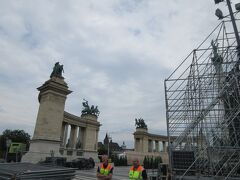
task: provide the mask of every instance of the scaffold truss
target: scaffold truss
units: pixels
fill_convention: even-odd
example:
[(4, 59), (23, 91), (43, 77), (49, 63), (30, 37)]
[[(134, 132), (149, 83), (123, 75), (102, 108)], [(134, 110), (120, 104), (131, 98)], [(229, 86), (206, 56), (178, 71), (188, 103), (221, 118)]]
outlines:
[[(187, 57), (165, 81), (166, 114), (169, 142), (169, 148), (170, 170), (176, 179), (184, 179), (187, 177), (209, 177), (228, 179), (240, 179), (240, 67), (240, 61), (238, 52), (236, 39), (231, 25), (231, 21), (223, 21), (218, 25), (202, 43), (187, 56)], [(236, 18), (238, 25), (240, 24)]]

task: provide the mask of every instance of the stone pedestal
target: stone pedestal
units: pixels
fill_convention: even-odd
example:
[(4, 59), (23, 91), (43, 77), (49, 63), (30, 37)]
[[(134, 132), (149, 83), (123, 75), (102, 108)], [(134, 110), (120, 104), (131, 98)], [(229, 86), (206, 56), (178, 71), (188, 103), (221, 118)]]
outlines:
[(23, 162), (38, 163), (39, 161), (43, 161), (47, 158), (45, 157), (50, 157), (51, 155), (58, 156), (58, 157), (62, 155), (59, 154), (59, 143), (57, 140), (56, 142), (52, 141), (36, 140), (30, 142), (30, 147), (29, 152), (28, 152), (23, 156), (21, 161)]
[(81, 118), (85, 119), (87, 121), (91, 121), (96, 122), (97, 120), (97, 116), (95, 115), (89, 114), (85, 114), (87, 115), (81, 115)]
[[(135, 151), (140, 152), (148, 152), (148, 137), (147, 132), (148, 134), (148, 129), (146, 128), (136, 128), (136, 134), (137, 134), (139, 135), (135, 136)], [(136, 140), (137, 138), (138, 140), (138, 141)]]
[(98, 134), (99, 129), (97, 127), (96, 129), (97, 116), (95, 115), (91, 115), (87, 114), (89, 115), (83, 115), (80, 117), (87, 121), (87, 125), (85, 129), (84, 144), (83, 148), (85, 152), (84, 153), (84, 157), (91, 157), (96, 161), (98, 160), (97, 153)]
[(59, 153), (62, 131), (63, 118), (64, 114), (65, 103), (68, 93), (69, 95), (72, 91), (68, 90), (68, 87), (63, 78), (56, 77), (52, 77), (51, 79), (47, 81), (40, 87), (37, 89), (40, 91), (39, 96), (39, 102), (40, 104), (34, 133), (33, 138), (30, 144), (30, 148), (28, 153), (22, 157), (22, 162), (29, 162), (36, 163), (41, 160), (45, 160), (45, 156), (46, 157), (50, 155), (50, 151), (54, 152), (54, 156), (59, 156)]
[(136, 132), (143, 132), (147, 133), (148, 131), (148, 129), (146, 128), (136, 128)]

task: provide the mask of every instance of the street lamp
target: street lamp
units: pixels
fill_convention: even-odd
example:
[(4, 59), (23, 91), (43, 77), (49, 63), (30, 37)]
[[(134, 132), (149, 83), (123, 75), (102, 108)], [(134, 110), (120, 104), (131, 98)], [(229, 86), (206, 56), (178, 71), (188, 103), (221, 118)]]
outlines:
[(223, 2), (223, 0), (214, 0), (215, 2), (215, 4), (217, 4), (221, 2)]
[[(233, 13), (230, 0), (226, 0), (230, 15), (234, 31), (237, 43), (237, 49), (239, 58), (240, 56), (240, 40), (238, 30), (237, 28), (235, 19)], [(217, 9), (215, 13), (215, 14), (219, 19), (223, 19), (224, 17), (220, 9)], [(215, 2), (215, 4), (217, 4), (224, 1), (225, 0), (214, 0)], [(235, 6), (238, 11), (239, 11), (240, 7), (239, 7), (240, 5), (238, 4), (240, 3), (236, 4), (236, 6)]]
[(236, 3), (238, 4), (235, 4), (235, 9), (238, 11), (240, 11), (240, 3)]
[(6, 150), (5, 160), (7, 163), (8, 150), (12, 142), (12, 140), (7, 138), (6, 139), (6, 145), (7, 149)]
[(223, 19), (224, 17), (222, 11), (218, 8), (217, 10), (216, 8), (215, 14), (219, 19)]
[(108, 134), (108, 158), (110, 154), (110, 149), (109, 144), (110, 146), (110, 140), (112, 140), (112, 139)]

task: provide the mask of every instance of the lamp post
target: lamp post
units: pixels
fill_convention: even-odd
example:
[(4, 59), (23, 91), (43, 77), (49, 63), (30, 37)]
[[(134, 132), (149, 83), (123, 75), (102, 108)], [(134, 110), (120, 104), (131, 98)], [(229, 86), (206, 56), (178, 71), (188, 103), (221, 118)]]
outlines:
[(235, 18), (234, 18), (232, 9), (230, 0), (225, 0), (227, 1), (227, 5), (229, 10), (230, 15), (233, 26), (234, 32), (236, 37), (237, 45), (238, 55), (240, 55), (240, 40), (238, 30), (236, 24)]
[(110, 154), (110, 140), (112, 140), (112, 138), (108, 136), (108, 158)]
[[(235, 35), (237, 43), (237, 50), (239, 58), (240, 58), (240, 40), (238, 31), (235, 19), (234, 17), (232, 8), (230, 0), (226, 0), (230, 15), (232, 24), (233, 26), (233, 28)], [(217, 4), (223, 1), (224, 0), (215, 0), (215, 4)], [(218, 9), (217, 9), (218, 11), (220, 10)]]
[(12, 140), (7, 138), (6, 139), (6, 148), (7, 146), (6, 151), (5, 160), (7, 163), (8, 150), (12, 142)]

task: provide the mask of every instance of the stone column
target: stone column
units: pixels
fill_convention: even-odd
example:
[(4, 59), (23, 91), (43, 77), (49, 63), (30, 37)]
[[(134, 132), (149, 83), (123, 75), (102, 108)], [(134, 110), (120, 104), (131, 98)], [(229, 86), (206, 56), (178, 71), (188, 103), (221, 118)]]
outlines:
[(99, 128), (101, 125), (97, 120), (98, 117), (95, 115), (88, 114), (86, 115), (81, 115), (81, 118), (86, 122), (85, 127), (81, 129), (83, 137), (83, 156), (87, 158), (87, 157), (91, 157), (93, 158), (95, 162), (99, 162), (97, 151), (97, 147), (98, 137)]
[(151, 140), (151, 152), (153, 152), (154, 148), (154, 140)]
[(159, 152), (159, 141), (156, 140), (155, 143), (155, 151), (158, 152)]
[(97, 150), (98, 146), (98, 138), (99, 130), (97, 128), (96, 132), (96, 136), (95, 145), (95, 150)]
[(37, 119), (34, 133), (33, 138), (33, 140), (39, 140), (39, 139), (43, 140), (60, 141), (61, 132), (65, 103), (67, 95), (71, 93), (68, 89), (67, 85), (62, 78), (52, 77), (51, 79), (47, 81), (40, 87), (37, 89), (40, 91), (39, 96), (39, 100), (40, 104)]
[(165, 141), (161, 142), (163, 143), (163, 152), (167, 152), (166, 143)]
[(71, 148), (75, 148), (76, 147), (77, 133), (77, 126), (73, 125), (71, 125), (70, 141), (70, 146)]
[(159, 146), (160, 153), (161, 152), (163, 152), (163, 142), (161, 140), (159, 143), (160, 148)]
[(65, 127), (65, 123), (63, 123), (62, 126), (60, 140), (61, 142), (60, 143), (61, 148), (63, 145), (64, 133)]
[(148, 152), (152, 152), (153, 146), (152, 148), (153, 144), (151, 139), (149, 139), (148, 142)]
[(79, 127), (79, 133), (78, 134), (79, 140), (81, 144), (80, 150), (81, 149), (85, 149), (85, 144), (86, 144), (84, 140), (85, 140), (85, 135), (86, 131), (85, 133), (85, 128), (81, 127)]
[(139, 138), (135, 138), (135, 151), (137, 152), (141, 152), (141, 148), (140, 143), (141, 139)]
[(82, 127), (79, 127), (78, 132), (77, 143), (77, 147), (75, 148), (79, 149), (82, 149), (82, 129), (81, 131)]
[(148, 138), (149, 137), (145, 136), (143, 138), (143, 152), (146, 153), (148, 152)]
[(85, 144), (85, 148), (86, 150), (95, 151), (94, 148), (94, 143), (96, 140), (96, 131), (95, 127), (90, 127), (90, 126), (86, 128)]
[(67, 123), (63, 123), (62, 127), (61, 140), (61, 146), (64, 147), (66, 146), (67, 139), (68, 129), (68, 124)]
[(138, 151), (137, 146), (137, 140), (138, 139), (134, 138), (134, 150), (137, 151)]
[[(148, 151), (148, 132), (147, 128), (136, 128), (136, 132), (134, 133), (135, 145), (135, 151), (137, 151), (143, 153), (147, 153)], [(136, 144), (136, 138), (139, 138), (139, 140), (138, 144)]]
[(141, 152), (145, 151), (143, 149), (143, 138), (141, 138), (140, 141), (140, 152)]
[(64, 132), (63, 145), (65, 148), (68, 140), (68, 138), (67, 140), (68, 136), (68, 130), (69, 124), (66, 123), (65, 125)]
[(40, 92), (38, 98), (40, 104), (37, 117), (35, 128), (32, 140), (30, 143), (30, 148), (28, 153), (23, 156), (22, 161), (25, 162), (30, 162), (35, 163), (41, 160), (45, 160), (45, 157), (50, 155), (50, 151), (53, 151), (55, 156), (59, 155), (59, 150), (61, 142), (61, 136), (63, 119), (64, 113), (65, 103), (68, 93), (69, 95), (72, 91), (68, 90), (67, 84), (62, 77), (57, 77), (53, 76), (52, 78), (47, 81), (40, 87), (38, 89)]

